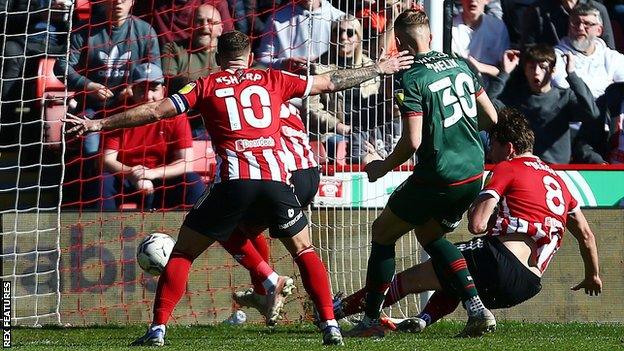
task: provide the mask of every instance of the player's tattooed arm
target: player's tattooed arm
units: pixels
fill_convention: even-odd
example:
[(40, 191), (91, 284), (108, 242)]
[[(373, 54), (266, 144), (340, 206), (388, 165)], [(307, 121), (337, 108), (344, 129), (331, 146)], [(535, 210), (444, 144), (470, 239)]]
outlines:
[(336, 91), (342, 90), (356, 86), (366, 81), (377, 77), (382, 74), (382, 73), (376, 64), (372, 66), (353, 69), (335, 70), (327, 73), (333, 86), (333, 90)]
[(112, 130), (122, 128), (126, 128), (144, 125), (152, 123), (164, 118), (168, 118), (177, 115), (177, 110), (169, 98), (159, 101), (143, 104), (131, 109), (100, 120), (92, 120), (75, 116), (68, 113), (66, 118), (62, 120), (70, 127), (66, 133), (70, 135), (74, 135), (79, 136), (86, 133), (95, 132), (102, 130)]
[(368, 80), (375, 78), (380, 75), (388, 75), (396, 73), (402, 70), (407, 69), (413, 65), (414, 57), (406, 51), (404, 51), (392, 56), (388, 56), (384, 55), (375, 65), (357, 68), (340, 70), (335, 70), (327, 73), (314, 76), (314, 82), (311, 90), (310, 95), (333, 92), (356, 86)]
[(164, 118), (172, 117), (176, 115), (176, 110), (171, 100), (167, 98), (162, 100), (140, 105), (134, 108), (114, 115), (108, 118), (102, 119), (102, 130), (112, 130), (120, 128), (125, 128), (139, 126), (156, 122)]

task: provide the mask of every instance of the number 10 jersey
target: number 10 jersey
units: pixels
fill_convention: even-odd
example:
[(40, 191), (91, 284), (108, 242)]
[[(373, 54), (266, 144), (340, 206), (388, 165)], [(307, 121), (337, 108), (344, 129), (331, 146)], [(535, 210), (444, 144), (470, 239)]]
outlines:
[(280, 111), (283, 103), (295, 97), (306, 98), (311, 89), (312, 79), (277, 70), (241, 69), (239, 70), (225, 70), (197, 80), (188, 84), (170, 98), (179, 113), (192, 109), (198, 110), (201, 114), (206, 128), (212, 139), (217, 157), (217, 171), (215, 183), (227, 180), (245, 179), (260, 180), (269, 180), (287, 182), (288, 173), (279, 153), (282, 149)]

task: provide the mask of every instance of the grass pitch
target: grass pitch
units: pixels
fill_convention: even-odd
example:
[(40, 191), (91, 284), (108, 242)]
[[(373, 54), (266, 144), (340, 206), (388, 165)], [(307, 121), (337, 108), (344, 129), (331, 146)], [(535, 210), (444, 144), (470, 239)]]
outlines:
[[(585, 351), (604, 350), (624, 350), (624, 324), (570, 323), (566, 324), (505, 322), (499, 323), (497, 332), (481, 338), (469, 339), (458, 339), (453, 337), (463, 328), (463, 323), (453, 322), (440, 322), (420, 334), (389, 333), (384, 339), (345, 339), (345, 346), (339, 350), (385, 350), (389, 351), (412, 350), (441, 350), (445, 351), (466, 350), (512, 350), (516, 351), (573, 350)], [(310, 324), (297, 324), (281, 325), (273, 329), (254, 324), (242, 326), (193, 326), (185, 327), (175, 326), (168, 328), (165, 349), (174, 350), (262, 351), (267, 350), (293, 351), (298, 350), (328, 350), (336, 347), (329, 348), (321, 346), (321, 334)], [(36, 329), (24, 328), (13, 329), (13, 348), (28, 350), (59, 350), (63, 349), (82, 350), (134, 350), (146, 348), (131, 348), (127, 345), (145, 332), (146, 326), (104, 326), (100, 327), (76, 328), (45, 327)]]

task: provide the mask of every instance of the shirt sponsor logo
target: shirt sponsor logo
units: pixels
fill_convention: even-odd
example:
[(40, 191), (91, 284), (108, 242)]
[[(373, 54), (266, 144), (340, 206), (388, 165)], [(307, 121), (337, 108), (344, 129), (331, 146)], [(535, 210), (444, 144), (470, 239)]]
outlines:
[(183, 94), (187, 94), (191, 92), (196, 86), (196, 83), (194, 82), (190, 82), (179, 90), (178, 93)]
[(282, 224), (278, 225), (278, 228), (281, 229), (286, 229), (292, 226), (298, 222), (303, 216), (303, 212), (299, 212), (293, 219), (284, 224)]
[(250, 148), (266, 148), (275, 146), (275, 140), (271, 137), (267, 138), (261, 137), (262, 138), (249, 140), (250, 139), (239, 139), (235, 141), (235, 145), (236, 151), (242, 152), (243, 151)]

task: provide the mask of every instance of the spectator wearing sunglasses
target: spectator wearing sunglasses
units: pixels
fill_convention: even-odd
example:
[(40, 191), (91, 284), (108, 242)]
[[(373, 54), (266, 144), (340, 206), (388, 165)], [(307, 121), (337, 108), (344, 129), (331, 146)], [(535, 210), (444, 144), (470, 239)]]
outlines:
[[(387, 154), (386, 146), (391, 149), (392, 132), (399, 133), (401, 127), (392, 125), (392, 118), (385, 119), (383, 94), (380, 93), (381, 79), (375, 79), (364, 82), (359, 86), (351, 89), (335, 93), (325, 94), (310, 98), (309, 113), (311, 131), (330, 134), (325, 135), (329, 158), (335, 156), (336, 144), (341, 141), (346, 141), (348, 146), (348, 156), (352, 163), (360, 163), (362, 157), (367, 153), (368, 143), (376, 147), (380, 153)], [(361, 67), (375, 64), (363, 51), (362, 44), (362, 28), (359, 21), (354, 16), (346, 16), (332, 25), (331, 47), (328, 52), (319, 58), (319, 63), (311, 66), (312, 75), (335, 69)], [(384, 139), (387, 135), (388, 142)]]

